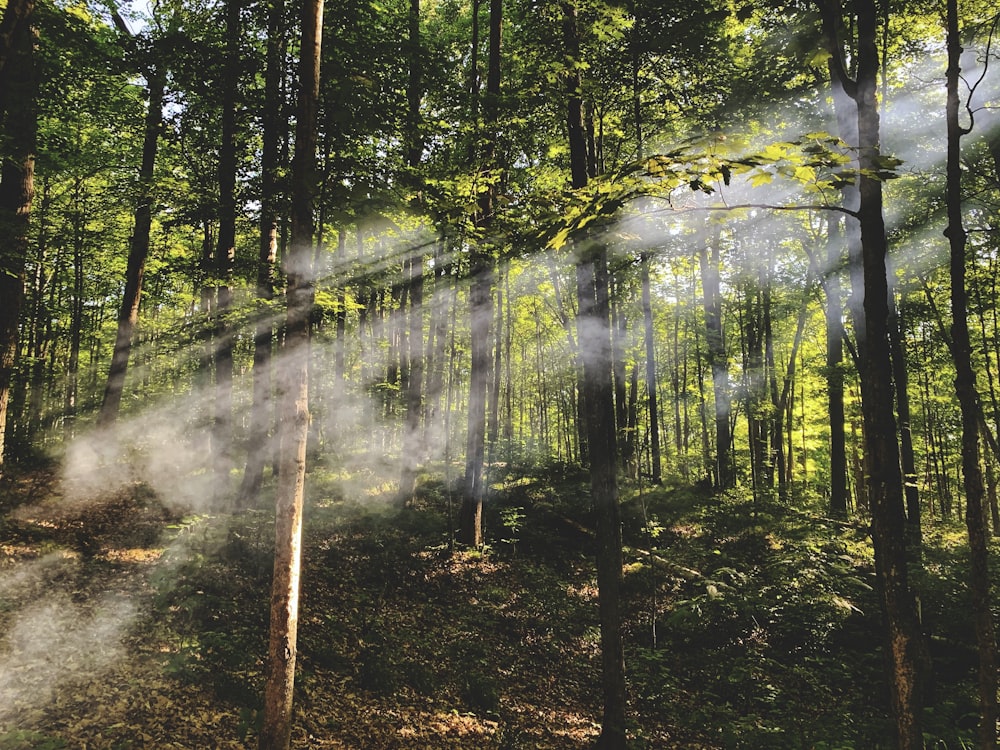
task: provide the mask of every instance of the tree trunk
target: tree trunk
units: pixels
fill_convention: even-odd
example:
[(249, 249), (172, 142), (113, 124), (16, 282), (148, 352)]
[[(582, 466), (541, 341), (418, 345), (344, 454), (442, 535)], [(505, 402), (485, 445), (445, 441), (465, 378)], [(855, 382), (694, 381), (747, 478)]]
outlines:
[[(476, 548), (482, 544), (482, 509), (486, 494), (484, 466), (486, 433), (486, 410), (490, 379), (490, 327), (493, 316), (492, 295), (494, 272), (491, 254), (479, 238), (474, 244), (470, 259), (471, 285), (469, 295), (471, 335), (471, 364), (465, 481), (460, 516), (460, 542)], [(502, 0), (490, 0), (489, 54), (486, 95), (484, 99), (485, 151), (483, 155), (484, 170), (487, 176), (496, 168), (492, 132), (498, 120), (501, 76)], [(480, 194), (475, 226), (485, 235), (494, 219), (495, 182), (490, 182), (488, 188)]]
[(10, 0), (7, 5), (0, 26), (0, 120), (2, 120), (8, 92), (14, 89), (17, 85), (10, 86), (8, 80), (3, 74), (7, 62), (10, 57), (18, 53), (18, 33), (25, 25), (29, 25), (35, 4), (34, 0)]
[(0, 306), (0, 471), (3, 466), (10, 388), (18, 347), (18, 323), (24, 295), (26, 261), (29, 243), (29, 222), (34, 191), (34, 162), (36, 127), (35, 107), (36, 83), (33, 57), (34, 31), (31, 21), (31, 3), (15, 2), (8, 4), (0, 29), (9, 34), (9, 59), (0, 71), (0, 128), (5, 136), (7, 149), (0, 173), (0, 231), (6, 239), (0, 255)]
[(648, 419), (650, 434), (651, 480), (654, 484), (660, 484), (662, 480), (661, 454), (659, 424), (659, 413), (657, 401), (657, 377), (649, 273), (650, 257), (645, 254), (640, 258), (641, 278), (641, 301), (644, 327), (645, 367)]
[[(583, 373), (583, 402), (586, 406), (587, 443), (593, 507), (596, 518), (597, 548), (596, 552), (602, 663), (603, 709), (602, 728), (597, 747), (612, 750), (625, 749), (626, 692), (624, 656), (621, 623), (621, 595), (623, 563), (620, 512), (618, 501), (612, 342), (610, 325), (608, 260), (606, 248), (587, 235), (576, 239), (578, 307), (578, 341)], [(567, 114), (573, 189), (585, 187), (588, 182), (587, 148), (580, 75), (578, 70), (567, 76), (568, 101)], [(576, 6), (563, 2), (563, 29), (567, 55), (574, 62), (581, 58)]]
[(827, 217), (827, 267), (822, 276), (822, 284), (825, 298), (826, 342), (826, 378), (828, 397), (827, 405), (830, 434), (830, 473), (831, 489), (829, 511), (833, 518), (847, 518), (848, 512), (847, 463), (845, 429), (843, 355), (843, 335), (841, 288), (839, 275), (842, 253), (840, 242), (840, 218), (832, 213)]
[[(277, 0), (269, 0), (264, 102), (262, 114), (261, 201), (256, 281), (256, 297), (266, 304), (274, 297), (274, 277), (278, 243), (277, 202), (282, 100), (280, 91), (284, 57), (285, 39), (283, 4)], [(239, 507), (253, 507), (262, 485), (264, 468), (272, 452), (269, 439), (271, 392), (271, 354), (274, 326), (269, 305), (264, 304), (254, 323), (253, 384), (253, 402), (250, 415), (248, 457), (238, 498)]]
[(230, 473), (234, 463), (233, 444), (233, 351), (235, 331), (228, 317), (233, 298), (232, 281), (235, 259), (236, 222), (237, 118), (237, 102), (241, 62), (239, 38), (241, 0), (227, 0), (225, 7), (226, 60), (222, 84), (221, 138), (218, 167), (219, 197), (219, 227), (214, 257), (216, 281), (216, 303), (214, 364), (215, 376), (213, 435), (213, 445), (217, 485), (215, 490), (220, 501), (225, 501), (228, 495)]
[(893, 371), (893, 378), (900, 433), (900, 458), (904, 481), (904, 492), (906, 515), (907, 540), (911, 555), (915, 561), (920, 561), (922, 540), (920, 503), (916, 477), (914, 452), (912, 438), (907, 366), (903, 336), (902, 315), (895, 301), (894, 291), (890, 283), (889, 296), (889, 332), (890, 354)]
[[(811, 274), (807, 276), (805, 292), (799, 311), (787, 368), (784, 376), (780, 395), (777, 390), (776, 380), (772, 380), (772, 397), (774, 412), (771, 429), (771, 439), (772, 449), (778, 453), (779, 459), (776, 469), (779, 483), (779, 497), (787, 500), (790, 496), (791, 472), (787, 470), (794, 462), (790, 442), (787, 453), (783, 446), (785, 415), (790, 414), (794, 393), (796, 366), (805, 326), (811, 294), (812, 279)], [(773, 353), (769, 358), (769, 366), (774, 373)], [(791, 417), (787, 421), (791, 432)]]
[(922, 638), (916, 603), (908, 581), (903, 485), (893, 403), (892, 376), (888, 335), (889, 305), (886, 263), (887, 245), (883, 213), (881, 181), (869, 175), (878, 169), (880, 123), (876, 98), (879, 51), (876, 43), (879, 15), (873, 0), (857, 2), (857, 81), (847, 78), (836, 30), (840, 20), (839, 2), (818, 1), (837, 75), (846, 92), (852, 96), (857, 106), (859, 162), (859, 207), (864, 283), (864, 339), (860, 342), (862, 406), (876, 573), (885, 629), (892, 711), (899, 750), (917, 750), (925, 746), (920, 723), (927, 664), (926, 646)]
[[(278, 251), (277, 199), (278, 195), (278, 161), (281, 151), (281, 79), (284, 72), (285, 41), (284, 8), (278, 0), (271, 0), (267, 18), (267, 69), (264, 75), (264, 107), (261, 114), (262, 136), (261, 158), (260, 217), (257, 257), (257, 299), (267, 303), (274, 297), (274, 268)], [(271, 350), (274, 328), (269, 306), (263, 306), (254, 323), (253, 356), (253, 405), (250, 411), (249, 447), (237, 504), (243, 508), (254, 506), (264, 480), (264, 465), (272, 452), (268, 438), (269, 408), (271, 401)]]
[(313, 232), (313, 201), (316, 186), (315, 169), (323, 11), (323, 0), (306, 0), (302, 10), (302, 38), (299, 69), (300, 87), (292, 169), (292, 209), (291, 244), (286, 261), (287, 283), (286, 296), (287, 310), (283, 364), (279, 371), (279, 393), (282, 409), (279, 475), (276, 502), (275, 554), (270, 613), (270, 632), (262, 727), (259, 742), (259, 750), (288, 750), (290, 744), (296, 653), (303, 504), (309, 417), (308, 392), (308, 354), (309, 325), (313, 296), (310, 262)]
[[(417, 470), (423, 458), (421, 454), (421, 420), (423, 413), (424, 356), (423, 349), (423, 251), (415, 248), (405, 262), (406, 277), (409, 290), (409, 319), (408, 344), (409, 374), (405, 396), (406, 402), (402, 467), (399, 489), (399, 496), (403, 504), (412, 501), (416, 488)], [(420, 21), (420, 0), (410, 0), (408, 15), (409, 78), (407, 88), (408, 107), (407, 112), (406, 159), (415, 193), (412, 203), (419, 207), (422, 192), (418, 174), (423, 152), (423, 140), (420, 134), (420, 105), (422, 97), (422, 79)]]
[(152, 191), (154, 168), (163, 116), (162, 112), (166, 77), (161, 67), (154, 65), (147, 73), (148, 108), (146, 114), (142, 158), (138, 182), (139, 193), (135, 211), (133, 232), (130, 242), (123, 299), (118, 318), (117, 332), (107, 381), (97, 423), (99, 427), (106, 427), (117, 421), (141, 299), (145, 266), (149, 251), (152, 216)]
[(731, 451), (732, 438), (731, 427), (731, 399), (727, 359), (722, 324), (720, 278), (719, 270), (720, 242), (717, 235), (712, 248), (702, 245), (698, 251), (701, 274), (705, 320), (707, 358), (711, 367), (715, 408), (716, 486), (721, 489), (733, 487), (735, 480)]
[(69, 349), (66, 366), (66, 383), (64, 395), (64, 430), (66, 439), (72, 438), (78, 402), (79, 380), (79, 366), (83, 329), (85, 284), (84, 273), (84, 235), (83, 178), (75, 179), (72, 218), (72, 268), (73, 282), (70, 302)]
[(979, 401), (972, 364), (971, 347), (967, 316), (968, 298), (966, 288), (966, 232), (963, 226), (961, 188), (961, 136), (968, 132), (959, 123), (959, 88), (961, 47), (957, 6), (957, 0), (947, 0), (947, 41), (949, 65), (947, 71), (947, 177), (946, 198), (948, 226), (945, 232), (950, 246), (951, 300), (953, 322), (951, 327), (952, 349), (956, 369), (955, 390), (960, 404), (962, 428), (961, 445), (962, 466), (966, 499), (966, 523), (969, 541), (971, 566), (969, 588), (979, 655), (979, 680), (980, 720), (978, 742), (979, 750), (994, 750), (997, 746), (997, 645), (991, 610), (991, 587), (988, 567), (989, 559), (983, 502), (984, 492), (979, 440)]

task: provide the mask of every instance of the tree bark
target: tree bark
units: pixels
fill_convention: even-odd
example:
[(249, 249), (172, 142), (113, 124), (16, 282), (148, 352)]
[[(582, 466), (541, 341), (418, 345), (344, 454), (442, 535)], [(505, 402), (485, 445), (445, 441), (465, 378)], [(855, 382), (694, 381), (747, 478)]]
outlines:
[[(404, 504), (412, 501), (416, 489), (417, 471), (422, 460), (420, 444), (423, 407), (424, 362), (423, 341), (423, 294), (424, 278), (423, 251), (416, 248), (403, 264), (409, 291), (408, 346), (409, 373), (405, 395), (406, 409), (401, 475), (398, 495)], [(412, 201), (414, 206), (419, 206), (421, 193), (420, 181), (417, 172), (420, 166), (423, 150), (423, 140), (420, 133), (420, 105), (422, 97), (422, 79), (420, 21), (420, 0), (410, 0), (408, 16), (409, 76), (407, 88), (408, 109), (407, 114), (406, 159), (415, 195)]]
[[(596, 557), (601, 639), (603, 704), (602, 730), (597, 745), (606, 750), (623, 750), (626, 745), (626, 683), (621, 621), (621, 591), (623, 576), (623, 560), (620, 513), (618, 501), (612, 340), (609, 301), (609, 278), (607, 249), (587, 235), (574, 240), (577, 264), (578, 318), (578, 344), (583, 373), (582, 401), (586, 406), (587, 443), (593, 507), (596, 519)], [(572, 188), (584, 188), (589, 182), (586, 133), (580, 75), (576, 70), (567, 76), (567, 122), (569, 135)], [(563, 2), (563, 32), (568, 58), (575, 63), (580, 57), (580, 41), (577, 25), (577, 9), (571, 2)]]
[(107, 381), (97, 423), (98, 427), (107, 427), (114, 423), (118, 416), (140, 305), (146, 261), (149, 253), (152, 218), (152, 193), (154, 169), (163, 117), (162, 113), (166, 80), (165, 73), (160, 66), (152, 65), (147, 72), (148, 107), (146, 114), (142, 158), (138, 182), (138, 198), (135, 211), (133, 232), (130, 241), (123, 298), (118, 317), (118, 327)]
[(253, 507), (262, 485), (264, 467), (271, 453), (269, 437), (271, 394), (271, 353), (274, 327), (268, 302), (274, 298), (274, 278), (278, 241), (277, 203), (282, 101), (280, 92), (285, 43), (283, 4), (277, 0), (271, 0), (268, 10), (264, 108), (262, 112), (261, 201), (256, 281), (256, 297), (263, 303), (254, 324), (253, 383), (253, 403), (250, 416), (248, 457), (238, 498), (239, 507)]
[(950, 244), (950, 261), (952, 324), (951, 329), (952, 351), (956, 369), (955, 390), (960, 405), (962, 429), (961, 444), (962, 467), (966, 500), (966, 524), (969, 541), (971, 566), (969, 588), (979, 655), (978, 683), (980, 708), (978, 743), (979, 750), (994, 750), (997, 746), (997, 644), (991, 610), (991, 585), (988, 566), (989, 557), (983, 500), (985, 494), (980, 458), (979, 430), (980, 408), (973, 367), (967, 309), (966, 270), (967, 236), (963, 225), (961, 187), (961, 137), (968, 132), (959, 123), (959, 88), (961, 47), (957, 6), (957, 0), (947, 0), (947, 41), (948, 55), (946, 116), (947, 120), (946, 195), (948, 226), (945, 232)]
[[(0, 169), (0, 231), (6, 239), (0, 258), (0, 319), (0, 471), (3, 467), (10, 387), (18, 348), (18, 325), (25, 287), (25, 267), (29, 243), (29, 224), (33, 197), (36, 129), (35, 100), (37, 89), (33, 55), (34, 37), (30, 3), (12, 2), (7, 8), (0, 28), (10, 35), (8, 60), (0, 72), (0, 123), (8, 149)], [(14, 19), (8, 24), (8, 15)]]
[(873, 0), (862, 0), (854, 5), (857, 16), (857, 80), (848, 77), (839, 38), (841, 11), (839, 0), (817, 0), (829, 51), (832, 76), (857, 105), (857, 142), (859, 154), (858, 203), (864, 288), (864, 327), (858, 328), (863, 420), (876, 573), (885, 630), (888, 675), (897, 746), (902, 750), (922, 748), (921, 714), (928, 662), (915, 600), (908, 579), (903, 483), (893, 403), (892, 374), (888, 337), (889, 297), (886, 264), (887, 245), (883, 213), (881, 181), (871, 175), (879, 166), (879, 115), (877, 105), (877, 78), (880, 58), (877, 43), (879, 12)]
[(872, 516), (872, 529), (877, 583), (883, 613), (891, 704), (899, 750), (917, 750), (924, 746), (920, 720), (928, 659), (915, 601), (908, 579), (903, 485), (893, 401), (892, 376), (888, 334), (889, 306), (886, 262), (887, 246), (883, 213), (881, 181), (870, 175), (879, 168), (879, 115), (877, 107), (877, 80), (880, 53), (877, 47), (878, 11), (873, 0), (862, 0), (854, 5), (857, 13), (857, 80), (852, 80), (846, 75), (838, 35), (841, 13), (838, 1), (816, 0), (823, 18), (834, 74), (856, 104), (859, 159), (859, 214), (864, 291), (864, 318), (863, 339), (859, 343), (863, 419), (868, 473), (867, 487)]
[[(471, 287), (469, 293), (470, 321), (472, 335), (470, 385), (465, 480), (460, 516), (459, 541), (476, 548), (482, 544), (482, 509), (486, 494), (485, 473), (486, 410), (490, 379), (490, 327), (493, 316), (492, 295), (494, 273), (492, 256), (479, 237), (474, 244), (470, 260)], [(490, 0), (489, 51), (486, 94), (484, 102), (485, 151), (483, 155), (484, 170), (488, 178), (495, 168), (494, 131), (498, 119), (501, 76), (502, 0)], [(477, 210), (476, 226), (484, 237), (493, 222), (496, 185), (492, 180), (486, 190), (481, 193)]]
[(895, 296), (892, 283), (890, 284), (888, 301), (889, 305), (889, 321), (888, 325), (891, 361), (900, 435), (900, 459), (904, 482), (904, 494), (906, 514), (907, 541), (910, 553), (915, 561), (919, 562), (921, 555), (922, 538), (920, 501), (916, 478), (915, 458), (912, 438), (907, 366), (902, 327), (902, 315), (895, 301)]
[(8, 60), (12, 54), (17, 54), (16, 49), (18, 45), (19, 33), (25, 25), (29, 25), (34, 9), (35, 4), (34, 0), (10, 0), (7, 5), (0, 24), (0, 119), (3, 115), (8, 90), (8, 81), (3, 73)]
[(715, 486), (721, 489), (731, 488), (735, 482), (735, 474), (732, 461), (731, 400), (727, 358), (722, 324), (720, 280), (719, 270), (720, 242), (717, 235), (711, 249), (703, 245), (698, 251), (703, 293), (703, 304), (705, 313), (706, 351), (712, 374), (715, 411), (716, 456), (715, 467)]
[(282, 413), (279, 473), (276, 502), (275, 554), (270, 613), (270, 632), (262, 727), (259, 742), (259, 750), (289, 750), (296, 656), (303, 505), (309, 418), (308, 380), (309, 324), (314, 293), (311, 272), (311, 256), (313, 232), (313, 204), (316, 188), (315, 169), (323, 14), (323, 0), (306, 0), (302, 10), (302, 37), (299, 68), (300, 85), (292, 176), (291, 244), (286, 260), (287, 273), (285, 347), (282, 366), (278, 371)]
[(827, 267), (822, 276), (825, 303), (826, 339), (826, 379), (828, 395), (827, 405), (830, 434), (830, 474), (831, 490), (829, 504), (829, 512), (833, 518), (846, 519), (848, 514), (847, 462), (845, 428), (843, 356), (843, 339), (844, 333), (842, 319), (843, 312), (839, 272), (842, 256), (840, 224), (840, 218), (831, 213), (827, 218)]
[(661, 454), (659, 424), (659, 411), (657, 401), (657, 377), (649, 273), (650, 257), (645, 254), (640, 258), (641, 278), (641, 300), (644, 327), (645, 367), (648, 418), (650, 433), (651, 481), (655, 484), (660, 484), (662, 480)]
[(240, 20), (241, 0), (227, 0), (225, 7), (226, 56), (221, 85), (222, 94), (221, 137), (218, 166), (219, 206), (218, 213), (219, 227), (214, 255), (214, 270), (216, 278), (216, 301), (214, 365), (215, 375), (213, 441), (217, 493), (221, 502), (228, 496), (229, 478), (234, 463), (233, 442), (233, 351), (235, 330), (228, 317), (233, 301), (232, 279), (234, 270), (236, 233), (237, 103), (241, 64), (240, 43)]

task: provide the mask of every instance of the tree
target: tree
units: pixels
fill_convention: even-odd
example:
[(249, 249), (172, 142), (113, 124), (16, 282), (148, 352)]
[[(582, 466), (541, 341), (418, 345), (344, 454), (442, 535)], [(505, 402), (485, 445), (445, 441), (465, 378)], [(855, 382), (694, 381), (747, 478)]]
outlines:
[[(407, 335), (409, 371), (406, 392), (406, 414), (402, 469), (399, 493), (404, 502), (411, 500), (416, 489), (416, 479), (420, 456), (420, 423), (423, 407), (424, 356), (423, 351), (423, 253), (415, 249), (405, 258), (404, 267), (410, 305)], [(420, 205), (420, 190), (416, 173), (422, 160), (423, 140), (420, 134), (420, 107), (422, 95), (422, 72), (420, 26), (420, 0), (410, 0), (408, 16), (409, 71), (407, 89), (406, 146), (406, 166), (411, 170), (416, 196), (410, 203), (417, 209)]]
[[(138, 197), (136, 203), (132, 236), (130, 240), (124, 292), (119, 314), (116, 338), (103, 398), (97, 421), (99, 426), (110, 426), (118, 417), (139, 310), (146, 264), (149, 252), (153, 210), (153, 181), (156, 158), (163, 121), (163, 107), (166, 84), (166, 73), (162, 61), (152, 59), (140, 62), (147, 81), (147, 110), (144, 120), (144, 135), (141, 164), (138, 176)], [(127, 48), (135, 55), (139, 55), (138, 46), (117, 10), (113, 15), (120, 32), (125, 35)]]
[(984, 488), (979, 441), (981, 412), (972, 361), (972, 351), (968, 320), (968, 295), (966, 287), (967, 237), (962, 214), (961, 138), (972, 130), (961, 126), (959, 118), (959, 84), (962, 52), (958, 16), (957, 0), (948, 0), (946, 13), (948, 61), (947, 78), (947, 133), (946, 200), (948, 223), (945, 234), (949, 241), (952, 323), (951, 327), (952, 351), (956, 369), (955, 390), (961, 413), (961, 455), (966, 504), (966, 521), (971, 561), (969, 588), (979, 656), (979, 700), (980, 706), (979, 749), (990, 750), (997, 747), (997, 720), (999, 715), (997, 699), (997, 646), (991, 607), (991, 591), (984, 501)]
[(323, 18), (323, 0), (308, 0), (303, 4), (299, 72), (300, 86), (296, 126), (295, 154), (293, 163), (291, 244), (285, 268), (287, 274), (285, 344), (278, 376), (282, 411), (279, 478), (276, 499), (275, 554), (272, 587), (270, 632), (262, 730), (259, 744), (260, 750), (287, 750), (290, 742), (295, 670), (301, 561), (302, 520), (309, 417), (308, 359), (309, 325), (314, 294), (311, 270), (317, 129)]
[(648, 419), (650, 433), (651, 479), (654, 484), (660, 484), (662, 476), (660, 449), (659, 414), (657, 403), (657, 385), (655, 351), (651, 303), (650, 298), (650, 277), (649, 273), (650, 257), (644, 253), (641, 259), (641, 294), (644, 328), (644, 338)]
[(281, 120), (283, 101), (281, 86), (284, 69), (285, 28), (283, 4), (277, 0), (268, 2), (264, 97), (261, 119), (262, 140), (261, 151), (261, 203), (256, 271), (256, 296), (263, 304), (255, 322), (253, 365), (253, 403), (250, 419), (248, 456), (238, 499), (239, 505), (250, 506), (262, 487), (264, 466), (269, 456), (269, 433), (271, 394), (271, 352), (274, 326), (269, 304), (274, 294), (278, 239), (277, 212), (280, 150), (282, 141)]
[(719, 273), (721, 233), (716, 230), (710, 247), (702, 243), (698, 248), (705, 317), (707, 356), (711, 369), (715, 410), (715, 446), (716, 450), (715, 465), (715, 486), (723, 490), (732, 487), (735, 481), (732, 453), (731, 414), (731, 399), (727, 357), (722, 322), (722, 302)]
[[(626, 743), (626, 694), (624, 652), (621, 627), (621, 595), (623, 563), (620, 513), (618, 497), (613, 370), (609, 296), (609, 275), (607, 248), (587, 232), (575, 239), (577, 291), (577, 327), (578, 353), (582, 366), (582, 401), (586, 410), (586, 432), (592, 503), (596, 522), (596, 554), (601, 638), (603, 705), (602, 729), (597, 747), (608, 750), (623, 749)], [(567, 99), (566, 117), (569, 140), (572, 188), (583, 189), (589, 181), (583, 94), (579, 67), (566, 75)], [(574, 64), (581, 58), (576, 5), (565, 1), (562, 5), (564, 42), (568, 59)]]
[(35, 143), (37, 126), (35, 111), (36, 84), (33, 60), (34, 32), (32, 22), (33, 3), (15, 1), (7, 5), (0, 29), (3, 33), (2, 42), (9, 51), (0, 72), (0, 130), (4, 135), (6, 146), (0, 154), (0, 231), (6, 239), (0, 255), (0, 296), (4, 301), (0, 308), (0, 469), (3, 465), (11, 381), (18, 345), (18, 326), (24, 294), (25, 268), (29, 242), (29, 223), (34, 192)]
[(215, 376), (213, 438), (217, 484), (216, 492), (227, 494), (228, 479), (233, 462), (233, 361), (234, 331), (229, 317), (233, 303), (233, 277), (236, 244), (237, 130), (237, 102), (241, 71), (240, 24), (241, 0), (225, 0), (225, 60), (220, 81), (221, 97), (221, 127), (218, 163), (218, 232), (214, 251), (215, 301), (215, 346), (213, 354)]
[[(497, 177), (493, 139), (499, 116), (499, 103), (501, 79), (502, 0), (490, 0), (489, 45), (486, 93), (483, 110), (483, 178), (486, 183), (479, 196), (475, 221), (477, 236), (473, 242), (470, 264), (469, 310), (472, 342), (465, 478), (459, 522), (459, 540), (466, 545), (477, 547), (482, 545), (482, 511), (486, 493), (485, 477), (486, 410), (491, 366), (490, 349), (490, 327), (493, 316), (492, 294), (494, 274), (494, 262), (488, 246), (488, 233), (494, 222)], [(478, 91), (474, 88), (473, 99), (478, 98)]]
[(867, 0), (857, 3), (857, 79), (851, 79), (847, 73), (839, 40), (841, 17), (839, 2), (817, 0), (835, 73), (847, 94), (855, 101), (857, 108), (859, 166), (859, 217), (864, 281), (864, 340), (858, 344), (863, 352), (860, 375), (868, 478), (867, 486), (872, 510), (872, 535), (888, 657), (890, 693), (898, 747), (902, 750), (922, 748), (921, 711), (926, 679), (927, 655), (907, 568), (904, 502), (895, 417), (893, 412), (892, 371), (888, 343), (889, 295), (886, 264), (887, 245), (882, 200), (882, 182), (876, 175), (881, 167), (877, 81), (880, 59), (877, 45), (879, 16), (874, 2)]

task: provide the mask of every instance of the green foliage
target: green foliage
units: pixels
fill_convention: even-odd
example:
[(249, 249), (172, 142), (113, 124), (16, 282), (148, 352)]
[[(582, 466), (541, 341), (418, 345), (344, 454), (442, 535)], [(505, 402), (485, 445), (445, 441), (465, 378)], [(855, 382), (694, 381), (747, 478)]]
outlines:
[(61, 739), (38, 732), (31, 731), (14, 730), (0, 734), (0, 749), (5, 750), (60, 750), (67, 747), (66, 743)]
[[(653, 198), (663, 202), (664, 211), (685, 211), (684, 204), (675, 206), (677, 190), (711, 194), (730, 185), (734, 179), (745, 179), (754, 187), (761, 187), (780, 177), (799, 187), (807, 198), (812, 194), (834, 206), (840, 188), (855, 181), (859, 172), (850, 166), (852, 159), (847, 145), (837, 137), (824, 132), (812, 132), (791, 141), (773, 142), (757, 152), (739, 155), (724, 139), (696, 139), (673, 151), (654, 155), (592, 180), (590, 184), (570, 196), (557, 224), (558, 228), (548, 240), (548, 247), (560, 249), (572, 235), (594, 222), (605, 222), (614, 217), (628, 204), (641, 198)], [(891, 157), (879, 157), (878, 169), (865, 173), (878, 179), (890, 179), (897, 176), (895, 170), (903, 162)], [(719, 211), (733, 210), (732, 206), (721, 203), (707, 208)]]
[(258, 587), (262, 581), (260, 555), (271, 553), (258, 551), (245, 540), (259, 537), (245, 521), (253, 521), (253, 515), (244, 518), (244, 525), (235, 524), (226, 529), (215, 519), (190, 519), (179, 527), (180, 540), (188, 545), (183, 553), (176, 543), (178, 563), (153, 580), (157, 587), (156, 607), (164, 614), (160, 625), (173, 632), (174, 646), (164, 657), (163, 671), (183, 680), (211, 686), (221, 701), (249, 708), (258, 706), (262, 688), (260, 667), (266, 648), (267, 601), (254, 597), (245, 597), (238, 586)]

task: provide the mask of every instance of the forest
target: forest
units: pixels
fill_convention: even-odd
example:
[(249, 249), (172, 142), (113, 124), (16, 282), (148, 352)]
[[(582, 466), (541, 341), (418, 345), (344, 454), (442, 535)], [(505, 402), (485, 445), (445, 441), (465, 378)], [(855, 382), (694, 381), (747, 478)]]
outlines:
[(5, 0), (0, 30), (0, 750), (79, 748), (553, 748), (995, 749), (998, 745), (997, 554), (1000, 543), (1000, 69), (997, 6), (981, 0), (676, 0), (161, 0), (117, 6), (114, 0)]

